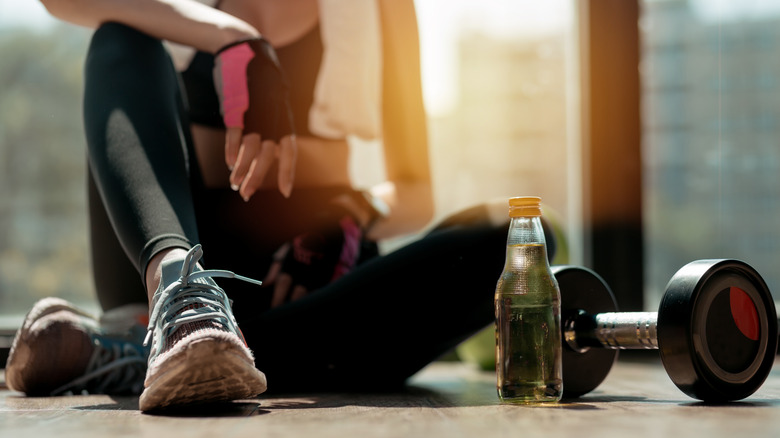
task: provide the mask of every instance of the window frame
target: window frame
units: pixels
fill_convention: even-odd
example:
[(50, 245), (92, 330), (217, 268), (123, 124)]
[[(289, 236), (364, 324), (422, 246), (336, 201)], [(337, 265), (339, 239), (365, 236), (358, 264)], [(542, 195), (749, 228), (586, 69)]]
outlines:
[(577, 19), (580, 49), (580, 133), (581, 139), (583, 258), (584, 264), (598, 273), (610, 286), (622, 311), (641, 311), (644, 307), (644, 272), (642, 175), (641, 148), (641, 108), (639, 19), (640, 15), (639, 0), (587, 0), (578, 3)]

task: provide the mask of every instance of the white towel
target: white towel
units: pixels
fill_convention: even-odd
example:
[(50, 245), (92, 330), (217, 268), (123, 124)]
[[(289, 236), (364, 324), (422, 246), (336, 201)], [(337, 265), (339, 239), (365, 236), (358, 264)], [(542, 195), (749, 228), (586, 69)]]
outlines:
[(319, 0), (320, 10), (320, 23), (324, 49), (323, 59), (315, 89), (314, 103), (310, 111), (310, 132), (328, 138), (344, 138), (348, 135), (353, 135), (366, 139), (373, 139), (379, 136), (381, 123), (381, 25), (377, 2), (362, 0)]
[[(309, 130), (314, 134), (329, 139), (343, 139), (352, 135), (369, 140), (377, 138), (381, 130), (381, 73), (382, 69), (381, 24), (377, 2), (368, 0), (319, 0), (320, 26), (324, 49), (323, 57), (315, 88), (314, 101), (310, 111)], [(195, 53), (195, 49), (172, 43), (167, 43), (177, 69), (181, 71), (187, 68)], [(217, 0), (197, 0), (212, 7)]]

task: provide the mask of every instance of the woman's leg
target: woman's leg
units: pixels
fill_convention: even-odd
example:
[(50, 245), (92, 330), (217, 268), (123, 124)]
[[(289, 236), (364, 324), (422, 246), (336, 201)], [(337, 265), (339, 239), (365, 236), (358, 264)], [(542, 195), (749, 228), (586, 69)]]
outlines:
[(224, 292), (210, 277), (224, 272), (202, 272), (199, 262), (201, 257), (191, 185), (199, 177), (191, 175), (195, 169), (191, 141), (177, 74), (161, 42), (126, 26), (110, 23), (100, 27), (94, 34), (87, 58), (84, 115), (91, 173), (100, 199), (119, 243), (145, 284), (151, 306), (148, 366), (139, 405), (143, 411), (175, 404), (244, 398), (256, 395), (265, 389), (265, 377), (255, 368), (251, 353), (242, 341)]
[(144, 275), (147, 265), (155, 254), (170, 248), (190, 248), (198, 239), (190, 186), (188, 141), (189, 131), (184, 122), (185, 118), (177, 75), (161, 42), (122, 25), (110, 23), (95, 31), (89, 50), (85, 67), (84, 117), (90, 168), (98, 194), (120, 244), (139, 274)]
[(89, 214), (89, 223), (92, 275), (99, 304), (104, 312), (130, 304), (148, 304), (147, 296), (144, 284), (136, 268), (126, 255), (114, 231), (96, 187), (91, 170), (88, 171), (88, 191), (87, 195)]
[(334, 389), (355, 388), (368, 390), (399, 385), (414, 373), (493, 321), (493, 296), (496, 282), (503, 268), (508, 221), (500, 224), (491, 224), (485, 209), (474, 209), (410, 245), (385, 256), (369, 261), (338, 281), (303, 299), (240, 322), (258, 364), (267, 375), (273, 389)]

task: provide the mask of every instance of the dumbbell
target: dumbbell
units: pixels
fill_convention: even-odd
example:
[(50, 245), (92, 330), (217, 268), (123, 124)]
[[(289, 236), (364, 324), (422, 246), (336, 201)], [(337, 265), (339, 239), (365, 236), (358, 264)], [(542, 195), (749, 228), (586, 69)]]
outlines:
[(778, 344), (778, 323), (773, 299), (765, 282), (751, 266), (738, 260), (698, 260), (685, 265), (669, 281), (657, 312), (619, 313), (611, 289), (598, 274), (584, 267), (568, 266), (551, 267), (561, 290), (561, 312), (563, 348), (564, 397), (577, 397), (592, 391), (604, 380), (616, 360), (618, 349), (658, 349), (666, 372), (677, 387), (692, 398), (710, 402), (740, 400), (754, 393), (766, 379), (772, 367)]

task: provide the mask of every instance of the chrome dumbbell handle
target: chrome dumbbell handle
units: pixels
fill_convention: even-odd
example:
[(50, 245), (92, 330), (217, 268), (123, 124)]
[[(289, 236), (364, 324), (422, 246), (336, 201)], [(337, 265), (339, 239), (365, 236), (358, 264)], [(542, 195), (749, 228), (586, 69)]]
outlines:
[(657, 312), (612, 312), (589, 315), (584, 312), (580, 312), (577, 316), (564, 322), (564, 338), (569, 346), (576, 351), (584, 352), (591, 347), (596, 347), (610, 349), (658, 349), (657, 329)]
[(596, 329), (592, 335), (597, 339), (604, 348), (619, 349), (658, 349), (657, 326), (657, 312), (617, 312), (615, 313), (604, 313), (595, 315)]

